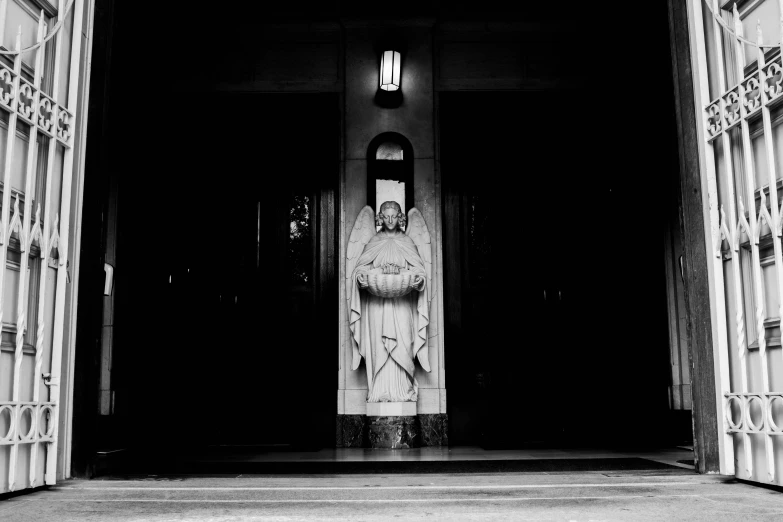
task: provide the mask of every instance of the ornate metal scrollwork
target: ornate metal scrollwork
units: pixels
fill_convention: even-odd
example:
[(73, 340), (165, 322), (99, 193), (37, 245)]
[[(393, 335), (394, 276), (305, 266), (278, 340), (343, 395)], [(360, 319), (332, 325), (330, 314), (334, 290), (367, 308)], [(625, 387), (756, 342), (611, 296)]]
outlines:
[[(27, 239), (27, 250), (31, 251), (34, 243), (37, 242), (40, 247), (42, 242), (41, 217), (41, 208), (39, 203), (37, 207), (35, 216), (35, 220), (30, 230), (30, 233)], [(40, 254), (38, 255), (44, 256), (43, 249), (44, 248), (40, 248)]]
[(59, 230), (59, 214), (55, 214), (54, 222), (51, 230), (51, 234), (47, 241), (46, 248), (46, 257), (48, 258), (52, 256), (52, 250), (57, 249), (57, 256), (59, 260), (60, 255), (60, 251), (59, 247), (60, 243)]
[(4, 67), (0, 67), (0, 103), (6, 106), (10, 107), (12, 101), (15, 96), (14, 83), (14, 74), (8, 69)]
[(743, 81), (743, 97), (742, 102), (747, 114), (751, 114), (760, 108), (761, 104), (761, 91), (759, 87), (759, 82), (758, 75), (756, 74)]
[(17, 106), (17, 110), (21, 115), (29, 120), (33, 120), (35, 112), (35, 99), (34, 88), (27, 81), (21, 81), (19, 88), (19, 93)]
[(763, 87), (768, 99), (771, 100), (775, 99), (783, 93), (783, 70), (778, 62), (771, 62), (764, 70), (765, 79)]
[(718, 135), (721, 131), (723, 127), (720, 104), (718, 102), (714, 102), (706, 108), (707, 116), (707, 127), (711, 137)]
[(52, 100), (47, 97), (41, 96), (38, 108), (38, 127), (47, 132), (52, 132), (53, 121), (54, 117), (54, 110), (52, 104), (53, 104)]
[[(745, 416), (743, 426), (743, 428), (751, 432), (762, 432), (767, 424), (765, 416), (766, 411), (765, 402), (761, 395), (750, 393), (742, 395), (745, 403), (744, 412)], [(756, 402), (760, 417), (758, 424), (752, 419), (752, 404)]]
[(72, 131), (73, 119), (72, 115), (63, 108), (59, 106), (57, 113), (57, 137), (64, 142), (69, 142), (72, 135)]
[(741, 117), (738, 89), (736, 88), (726, 93), (727, 94), (723, 97), (724, 105), (724, 117), (727, 124), (729, 126), (733, 125), (739, 121)]
[(783, 427), (778, 419), (776, 423), (775, 418), (776, 411), (777, 412), (783, 411), (783, 408), (775, 408), (775, 402), (778, 401), (783, 405), (783, 394), (777, 393), (771, 393), (767, 395), (766, 420), (766, 424), (771, 432), (779, 433), (783, 433)]

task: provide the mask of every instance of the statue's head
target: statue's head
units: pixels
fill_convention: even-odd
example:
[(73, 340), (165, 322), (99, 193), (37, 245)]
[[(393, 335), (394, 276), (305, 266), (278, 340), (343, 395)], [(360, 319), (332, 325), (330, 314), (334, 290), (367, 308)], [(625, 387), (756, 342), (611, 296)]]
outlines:
[(376, 217), (376, 224), (389, 231), (404, 228), (406, 224), (406, 217), (398, 203), (394, 201), (386, 201), (380, 206), (380, 210)]

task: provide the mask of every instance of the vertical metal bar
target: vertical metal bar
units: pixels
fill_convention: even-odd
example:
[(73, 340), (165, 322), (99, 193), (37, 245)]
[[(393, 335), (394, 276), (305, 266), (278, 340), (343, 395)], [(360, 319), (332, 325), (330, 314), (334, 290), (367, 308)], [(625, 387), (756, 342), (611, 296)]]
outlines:
[(734, 3), (732, 7), (733, 17), (735, 32), (735, 40), (736, 62), (738, 64), (737, 73), (738, 82), (742, 82), (744, 75), (744, 69), (746, 62), (746, 58), (744, 46), (742, 42), (739, 38), (744, 36), (744, 31), (741, 18), (736, 3)]
[[(23, 283), (27, 278), (30, 253), (32, 242), (30, 232), (33, 196), (36, 185), (38, 146), (37, 136), (38, 130), (38, 122), (37, 113), (39, 106), (42, 71), (46, 45), (43, 41), (45, 30), (44, 10), (41, 10), (38, 27), (37, 42), (42, 45), (36, 50), (36, 54), (33, 84), (35, 90), (33, 104), (34, 111), (32, 117), (33, 124), (30, 128), (26, 169), (24, 222), (23, 231), (25, 242), (22, 247), (22, 260), (21, 275)], [(40, 450), (38, 440), (40, 438), (38, 424), (40, 418), (41, 408), (39, 403), (42, 354), (36, 348), (33, 378), (33, 400), (36, 404), (34, 411), (34, 441), (31, 447), (29, 476), (30, 480), (30, 487), (35, 487), (37, 483), (37, 458)], [(17, 350), (23, 345), (24, 337), (24, 331), (27, 327), (26, 311), (29, 305), (27, 292), (20, 291), (18, 302), (17, 331)], [(26, 288), (26, 284), (22, 284), (20, 288)], [(39, 242), (43, 247), (43, 242)]]
[[(56, 34), (54, 49), (55, 53), (52, 90), (51, 94), (52, 102), (52, 135), (48, 141), (47, 162), (43, 174), (45, 180), (43, 229), (41, 235), (40, 283), (39, 288), (36, 341), (36, 377), (34, 392), (38, 389), (40, 394), (40, 368), (41, 362), (38, 358), (39, 354), (43, 356), (46, 325), (46, 301), (49, 264), (49, 257), (54, 246), (52, 239), (57, 237), (56, 232), (59, 216), (52, 218), (53, 196), (52, 189), (54, 172), (54, 165), (57, 149), (56, 128), (60, 79), (60, 68), (63, 43), (63, 29)], [(56, 443), (48, 443), (47, 448), (47, 467), (50, 460), (56, 462)], [(58, 17), (65, 17), (64, 0), (59, 0)], [(54, 422), (58, 408), (54, 407), (51, 422)], [(55, 229), (55, 237), (52, 236), (52, 223)]]
[(0, 46), (4, 40), (5, 34), (5, 28), (7, 16), (7, 0), (0, 0)]
[[(737, 338), (739, 353), (745, 353), (746, 344), (744, 311), (741, 273), (740, 269), (739, 226), (736, 209), (735, 180), (732, 153), (732, 144), (729, 130), (725, 128), (721, 135), (722, 154), (726, 173), (726, 183), (729, 214), (729, 224), (727, 240), (730, 242), (733, 253), (731, 262), (732, 268), (732, 278), (735, 298), (734, 302), (736, 310), (735, 317), (737, 332)], [(724, 53), (722, 33), (722, 28), (716, 19), (712, 16), (712, 21), (715, 38), (715, 44), (718, 80), (719, 84), (721, 115), (725, 119), (727, 112), (726, 99), (724, 95), (727, 89), (724, 65)], [(752, 474), (752, 456), (749, 435), (744, 434), (743, 441), (745, 450), (746, 470), (748, 479)], [(761, 316), (757, 318), (763, 336), (764, 321), (762, 308), (760, 308)], [(713, 13), (720, 13), (717, 0), (713, 0)], [(721, 211), (724, 209), (721, 203)]]
[[(778, 287), (778, 296), (779, 306), (778, 317), (783, 319), (783, 262), (779, 232), (780, 215), (778, 203), (776, 168), (774, 157), (774, 144), (771, 125), (771, 121), (766, 92), (763, 88), (766, 80), (764, 71), (765, 63), (764, 54), (762, 46), (762, 31), (759, 23), (757, 30), (758, 64), (762, 101), (762, 112), (763, 130), (765, 142), (771, 215), (767, 214), (765, 200), (762, 187), (762, 193), (760, 213), (767, 219), (772, 236)], [(762, 367), (762, 382), (764, 394), (763, 403), (764, 413), (768, 408), (769, 394), (770, 389), (768, 367), (768, 360), (765, 343), (763, 347), (760, 341), (760, 355)], [(769, 481), (775, 483), (775, 474), (774, 446), (765, 421), (765, 444)], [(763, 329), (758, 338), (762, 338)]]
[[(56, 291), (50, 386), (50, 401), (57, 403), (57, 407), (53, 408), (54, 416), (53, 442), (49, 443), (50, 447), (47, 456), (45, 484), (54, 484), (56, 480), (56, 442), (58, 438), (60, 377), (61, 373), (64, 318), (66, 293), (67, 262), (69, 254), (69, 228), (71, 200), (71, 190), (73, 178), (74, 148), (70, 146), (65, 148), (63, 163), (63, 178), (61, 195), (60, 250)], [(84, 0), (74, 0), (73, 23), (67, 110), (75, 117), (78, 102), (83, 18), (84, 12)]]
[[(4, 165), (4, 177), (2, 211), (2, 236), (3, 244), (0, 253), (0, 327), (2, 326), (5, 304), (4, 293), (6, 274), (7, 253), (10, 241), (11, 228), (9, 221), (11, 193), (11, 177), (13, 165), (13, 155), (16, 138), (16, 130), (18, 97), (21, 66), (21, 54), (16, 54), (14, 60), (13, 99), (10, 102), (11, 113), (9, 113), (5, 160)], [(18, 369), (21, 363), (22, 354), (18, 349), (15, 354), (15, 360), (12, 390), (12, 399), (14, 403), (15, 426), (18, 431), (20, 410), (19, 402), (19, 380)], [(18, 455), (18, 432), (14, 436), (14, 442), (11, 447), (9, 462), (9, 491), (15, 491), (15, 474)], [(21, 48), (21, 26), (16, 38), (15, 49), (18, 52)]]
[[(741, 82), (744, 76), (745, 56), (742, 41), (735, 37), (736, 53), (737, 76), (740, 80), (739, 89), (739, 102), (741, 114), (741, 130), (747, 205), (751, 222), (756, 224), (755, 209), (755, 176), (748, 122), (746, 118), (747, 109), (742, 101), (744, 97), (744, 88)], [(744, 329), (744, 320), (741, 325), (738, 320), (738, 337), (740, 337), (738, 347), (738, 357), (740, 364), (740, 390), (743, 395), (748, 394), (747, 352), (746, 335), (740, 335), (740, 328)], [(746, 475), (751, 479), (753, 462), (752, 458), (751, 437), (747, 432), (742, 432)], [(745, 228), (751, 244), (752, 258), (751, 262), (755, 268), (757, 264), (758, 251), (754, 239), (755, 235), (752, 230)], [(735, 3), (734, 8), (735, 36), (742, 37), (742, 25)], [(739, 235), (735, 239), (737, 248), (735, 249), (736, 263), (740, 264), (741, 251), (738, 247)], [(742, 303), (744, 299), (744, 292), (740, 291), (735, 297), (738, 303)], [(742, 208), (743, 219), (745, 212)]]

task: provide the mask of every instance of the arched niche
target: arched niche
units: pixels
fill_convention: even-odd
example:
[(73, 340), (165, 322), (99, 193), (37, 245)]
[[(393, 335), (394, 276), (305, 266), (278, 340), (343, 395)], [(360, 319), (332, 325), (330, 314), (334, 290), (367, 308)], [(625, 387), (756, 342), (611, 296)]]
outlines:
[(367, 202), (377, 213), (381, 204), (385, 201), (393, 200), (398, 202), (406, 214), (414, 205), (413, 168), (413, 149), (411, 143), (401, 134), (394, 132), (385, 132), (377, 136), (370, 142), (367, 152)]

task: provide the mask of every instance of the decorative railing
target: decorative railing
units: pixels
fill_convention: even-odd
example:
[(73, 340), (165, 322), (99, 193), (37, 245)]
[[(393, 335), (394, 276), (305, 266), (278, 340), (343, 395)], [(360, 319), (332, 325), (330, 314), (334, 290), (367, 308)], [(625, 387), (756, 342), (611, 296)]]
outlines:
[[(71, 0), (67, 7), (60, 0), (56, 23), (48, 35), (44, 12), (39, 16), (35, 45), (22, 49), (22, 28), (17, 32), (14, 50), (0, 50), (5, 57), (0, 62), (0, 108), (7, 116), (4, 155), (2, 166), (2, 198), (0, 202), (0, 326), (15, 307), (15, 328), (6, 330), (4, 340), (15, 333), (11, 367), (0, 368), (12, 381), (0, 393), (0, 450), (8, 453), (1, 469), (0, 493), (55, 482), (56, 460), (65, 302), (68, 227), (71, 201), (75, 115), (79, 77), (68, 71), (63, 26), (71, 6), (75, 2), (73, 30), (70, 46), (70, 68), (79, 67), (83, 0)], [(34, 53), (32, 72), (21, 62), (26, 53)], [(42, 81), (47, 62), (51, 79), (45, 87)], [(20, 132), (27, 144), (26, 151), (18, 149)], [(67, 82), (67, 100), (60, 100), (61, 87)], [(8, 361), (9, 350), (7, 340), (2, 347), (3, 355)], [(11, 265), (18, 274), (18, 282), (11, 280)], [(7, 0), (0, 0), (0, 12), (4, 14)], [(34, 360), (29, 359), (32, 341)], [(26, 469), (27, 476), (20, 476), (20, 469)], [(10, 252), (18, 261), (10, 262)], [(28, 313), (34, 322), (28, 325)], [(29, 459), (24, 466), (20, 460)]]
[[(727, 337), (733, 328), (736, 342), (718, 339), (716, 343), (724, 350), (734, 343), (737, 352), (724, 355), (726, 363), (723, 369), (723, 425), (729, 438), (725, 444), (742, 456), (737, 461), (743, 469), (738, 475), (748, 479), (780, 484), (774, 436), (783, 435), (783, 391), (775, 391), (770, 369), (773, 365), (767, 341), (768, 329), (779, 328), (783, 310), (783, 246), (780, 241), (783, 228), (783, 210), (779, 196), (776, 156), (779, 152), (773, 133), (772, 114), (783, 101), (783, 67), (780, 53), (773, 57), (775, 46), (764, 45), (760, 25), (754, 43), (745, 38), (736, 3), (733, 8), (734, 30), (721, 18), (717, 0), (706, 0), (708, 8), (712, 11), (713, 41), (713, 78), (717, 78), (716, 92), (722, 93), (703, 108), (703, 123), (708, 171), (708, 193), (712, 234), (712, 251), (717, 260), (717, 293), (725, 306), (726, 326), (721, 329)], [(758, 57), (757, 66), (746, 74), (745, 46), (753, 43)], [(753, 469), (758, 452), (762, 452), (766, 470), (760, 474)], [(736, 85), (727, 85), (726, 66), (735, 68)], [(757, 182), (756, 167), (767, 176)], [(755, 138), (763, 141), (763, 154), (755, 142)], [(774, 264), (774, 277), (764, 271)], [(778, 304), (777, 310), (769, 310), (767, 303)], [(750, 356), (751, 345), (759, 351)], [(747, 342), (755, 336), (754, 344)]]

